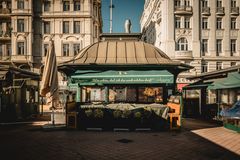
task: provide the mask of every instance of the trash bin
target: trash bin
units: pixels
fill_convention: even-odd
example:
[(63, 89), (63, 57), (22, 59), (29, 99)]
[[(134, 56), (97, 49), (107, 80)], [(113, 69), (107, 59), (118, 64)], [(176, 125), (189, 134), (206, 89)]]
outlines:
[(67, 122), (67, 128), (76, 129), (77, 127), (77, 112), (70, 112), (68, 113), (67, 114), (67, 120), (66, 118)]

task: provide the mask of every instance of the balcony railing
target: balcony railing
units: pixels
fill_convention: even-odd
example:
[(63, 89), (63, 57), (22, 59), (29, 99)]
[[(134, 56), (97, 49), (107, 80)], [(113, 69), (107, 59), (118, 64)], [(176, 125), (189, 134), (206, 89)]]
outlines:
[(210, 14), (210, 7), (203, 7), (202, 10), (202, 15), (209, 16)]
[(16, 61), (21, 62), (31, 61), (32, 62), (33, 60), (33, 56), (29, 55), (12, 55), (11, 58), (12, 61)]
[(192, 14), (192, 6), (189, 6), (184, 5), (180, 6), (175, 6), (175, 14)]
[(6, 30), (8, 31), (0, 31), (0, 40), (10, 40), (11, 38), (11, 30)]
[(239, 7), (232, 7), (231, 10), (231, 14), (234, 15), (239, 15)]
[(0, 55), (0, 61), (8, 61), (12, 58), (10, 56)]
[(1, 8), (0, 10), (0, 14), (10, 14), (11, 13), (11, 9), (5, 8)]
[(219, 15), (224, 15), (225, 14), (224, 7), (217, 7), (216, 10), (216, 14)]

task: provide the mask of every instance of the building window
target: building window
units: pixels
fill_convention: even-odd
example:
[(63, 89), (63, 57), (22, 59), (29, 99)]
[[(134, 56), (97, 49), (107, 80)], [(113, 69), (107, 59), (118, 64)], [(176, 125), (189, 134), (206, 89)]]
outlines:
[(74, 2), (74, 11), (80, 11), (81, 10), (81, 6), (80, 1), (76, 1), (76, 0)]
[(64, 21), (63, 24), (63, 33), (69, 33), (69, 22), (68, 21)]
[(231, 18), (231, 29), (236, 29), (236, 18)]
[(184, 0), (184, 5), (186, 6), (190, 6), (190, 0)]
[(24, 0), (18, 0), (17, 3), (17, 9), (24, 9)]
[(181, 5), (181, 0), (175, 0), (175, 5), (176, 7), (180, 7)]
[(43, 47), (43, 55), (46, 56), (48, 52), (49, 46), (49, 44), (44, 44)]
[(46, 12), (50, 11), (51, 3), (50, 1), (44, 1), (44, 11)]
[(98, 15), (98, 6), (96, 4), (94, 7), (94, 16), (97, 17)]
[(208, 0), (202, 0), (202, 8), (204, 8), (208, 7)]
[(175, 20), (175, 28), (181, 28), (181, 18), (180, 17), (176, 17)]
[(11, 30), (12, 26), (11, 28), (11, 22), (7, 22), (7, 29), (6, 27), (7, 31), (7, 35), (10, 36), (11, 36), (11, 32), (12, 28)]
[(222, 62), (217, 62), (216, 65), (216, 70), (220, 70), (223, 69), (222, 64)]
[(63, 44), (63, 54), (61, 55), (65, 56), (69, 56), (69, 44)]
[(74, 33), (80, 33), (80, 21), (75, 21), (74, 24)]
[[(0, 44), (0, 56), (4, 56), (3, 55), (3, 46), (4, 45)], [(0, 58), (1, 60), (1, 57)]]
[(216, 27), (218, 29), (222, 29), (222, 18), (217, 18), (217, 22)]
[(234, 7), (236, 7), (236, 0), (231, 0), (231, 5), (232, 9)]
[(97, 38), (98, 36), (98, 27), (99, 26), (95, 25), (94, 30), (94, 37)]
[(24, 42), (18, 42), (17, 45), (17, 54), (20, 55), (24, 55)]
[(184, 24), (185, 28), (190, 28), (190, 17), (185, 17), (185, 23)]
[(188, 43), (186, 38), (180, 38), (177, 43), (177, 50), (180, 51), (187, 51), (188, 49)]
[(74, 54), (75, 55), (77, 55), (80, 51), (80, 44), (73, 44)]
[(11, 45), (12, 44), (7, 44), (7, 55), (5, 56), (10, 56), (12, 51), (12, 49), (10, 48), (12, 48)]
[(206, 62), (202, 62), (201, 71), (203, 73), (208, 72), (208, 63)]
[(202, 42), (202, 56), (205, 56), (208, 51), (208, 40), (207, 39), (203, 39)]
[(208, 29), (208, 18), (202, 18), (202, 29)]
[(20, 32), (24, 32), (24, 19), (18, 19), (17, 22), (17, 31)]
[(68, 1), (63, 1), (63, 11), (69, 11), (70, 9), (70, 2)]
[(4, 35), (2, 35), (3, 33), (3, 23), (0, 23), (0, 37)]
[(230, 66), (231, 65), (232, 66), (236, 66), (238, 64), (235, 62), (231, 62)]
[(50, 34), (50, 22), (48, 21), (49, 22), (44, 22), (44, 34)]
[(219, 56), (219, 53), (222, 53), (222, 40), (221, 39), (217, 39), (216, 44), (216, 48), (217, 56)]
[(221, 8), (222, 6), (222, 0), (217, 0), (217, 8)]
[(237, 47), (236, 43), (236, 39), (232, 39), (231, 42), (231, 55), (232, 57), (235, 52), (236, 54), (236, 47)]

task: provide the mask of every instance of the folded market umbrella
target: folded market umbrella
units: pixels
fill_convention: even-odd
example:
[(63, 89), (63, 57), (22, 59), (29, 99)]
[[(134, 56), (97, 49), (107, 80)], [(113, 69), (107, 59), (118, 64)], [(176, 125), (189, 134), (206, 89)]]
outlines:
[(54, 46), (54, 42), (52, 41), (50, 41), (50, 43), (46, 57), (45, 62), (42, 78), (42, 83), (40, 93), (41, 95), (46, 97), (47, 99), (47, 104), (54, 108), (57, 108), (59, 104), (58, 85), (57, 65)]

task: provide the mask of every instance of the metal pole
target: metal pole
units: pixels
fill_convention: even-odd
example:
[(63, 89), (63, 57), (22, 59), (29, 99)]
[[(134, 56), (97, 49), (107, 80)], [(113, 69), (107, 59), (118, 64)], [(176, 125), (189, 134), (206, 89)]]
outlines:
[(43, 115), (43, 97), (41, 97), (41, 115)]
[(110, 0), (110, 33), (112, 33), (112, 11), (113, 7), (112, 0)]
[(219, 121), (219, 115), (220, 107), (220, 103), (221, 93), (219, 89), (217, 89), (217, 102), (218, 100), (217, 105), (217, 118)]
[(52, 103), (52, 125), (55, 125), (55, 119), (54, 114), (53, 101)]

